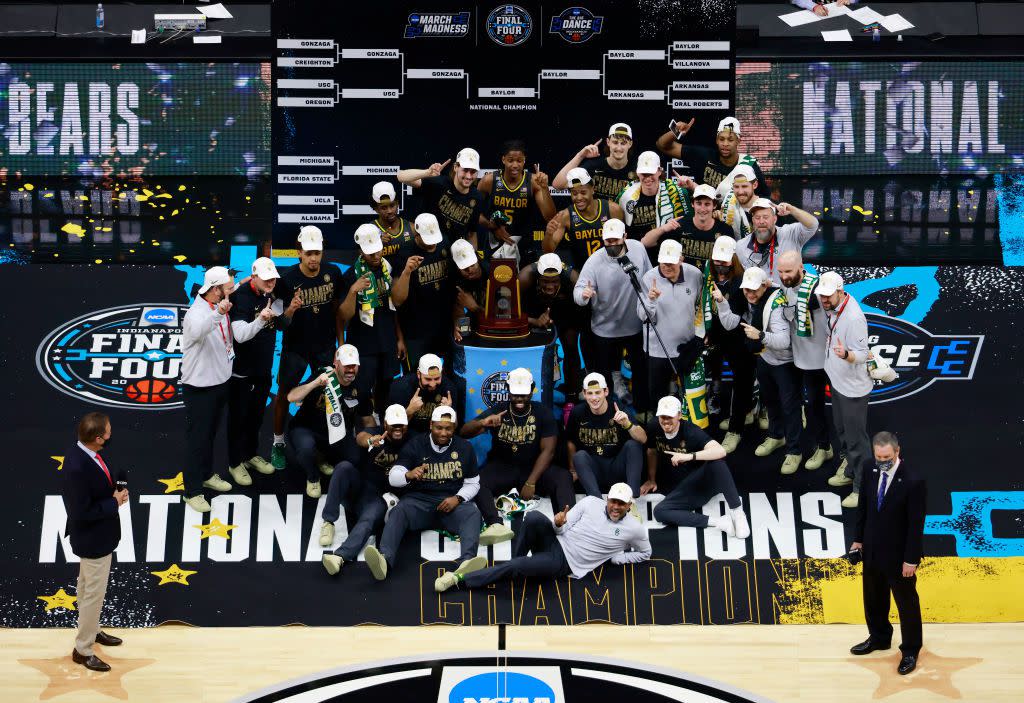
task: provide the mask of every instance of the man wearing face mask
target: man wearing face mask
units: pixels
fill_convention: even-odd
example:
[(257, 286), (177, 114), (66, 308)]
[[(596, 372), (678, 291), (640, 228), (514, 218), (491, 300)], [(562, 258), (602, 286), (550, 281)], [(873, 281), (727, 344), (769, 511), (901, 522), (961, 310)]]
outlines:
[(740, 285), (745, 301), (726, 301), (719, 290), (714, 289), (713, 294), (718, 305), (718, 314), (723, 327), (728, 330), (742, 327), (748, 350), (757, 356), (756, 371), (761, 390), (761, 397), (767, 407), (769, 424), (767, 437), (755, 451), (756, 456), (768, 456), (782, 447), (786, 447), (786, 455), (780, 473), (787, 475), (796, 472), (802, 459), (800, 441), (802, 426), (801, 408), (802, 402), (799, 373), (793, 363), (789, 326), (786, 311), (787, 302), (784, 292), (772, 285), (761, 268), (750, 268), (745, 271)]
[(922, 623), (920, 603), (916, 587), (916, 572), (923, 556), (923, 536), (926, 513), (926, 480), (901, 458), (899, 440), (891, 432), (878, 432), (872, 441), (874, 465), (870, 472), (864, 474), (859, 490), (865, 497), (858, 507), (851, 553), (860, 550), (863, 556), (863, 596), (865, 616), (870, 638), (850, 648), (853, 655), (861, 655), (890, 648), (893, 628), (889, 621), (890, 603), (894, 599), (898, 611), (902, 640), (900, 648), (902, 656), (897, 670), (900, 675), (910, 674), (915, 668), (922, 644)]
[[(359, 450), (355, 442), (356, 433), (362, 428), (374, 426), (372, 404), (368, 394), (360, 393), (356, 383), (360, 362), (358, 350), (349, 343), (338, 348), (332, 368), (315, 369), (312, 379), (290, 391), (287, 398), (289, 403), (301, 404), (291, 424), (289, 439), (295, 451), (297, 462), (307, 475), (306, 496), (315, 499), (321, 498), (322, 492), (319, 474), (324, 473), (329, 476), (338, 471), (345, 473), (354, 483), (358, 483)], [(324, 465), (318, 459), (318, 455), (327, 459)]]
[(796, 251), (787, 251), (779, 257), (778, 269), (791, 309), (791, 341), (795, 365), (800, 373), (805, 398), (806, 430), (815, 443), (815, 451), (805, 464), (807, 470), (816, 470), (833, 457), (825, 406), (828, 377), (824, 370), (827, 335), (825, 313), (815, 293), (820, 277), (805, 271), (800, 253)]
[[(211, 508), (203, 493), (203, 488), (224, 492), (231, 489), (231, 484), (213, 470), (213, 455), (216, 433), (227, 407), (232, 366), (235, 359), (235, 343), (247, 342), (274, 318), (268, 306), (254, 319), (234, 329), (229, 315), (232, 305), (228, 297), (235, 289), (234, 276), (226, 267), (215, 266), (206, 271), (203, 284), (184, 318), (182, 328), (182, 362), (181, 385), (186, 412), (186, 451), (187, 461), (184, 471), (184, 490), (187, 504), (199, 512), (209, 512)], [(251, 479), (244, 470), (235, 478)]]
[(536, 264), (526, 268), (520, 275), (520, 285), (525, 309), (531, 327), (543, 329), (555, 328), (565, 357), (563, 373), (566, 398), (573, 398), (581, 389), (581, 362), (578, 349), (581, 335), (588, 325), (584, 310), (575, 304), (573, 297), (573, 283), (570, 275), (557, 254), (549, 253), (541, 256)]
[(827, 332), (824, 369), (830, 382), (833, 419), (845, 458), (828, 484), (835, 487), (853, 485), (852, 493), (841, 502), (844, 507), (855, 508), (859, 505), (859, 493), (864, 469), (870, 462), (870, 446), (867, 430), (867, 418), (869, 395), (874, 386), (866, 365), (869, 358), (867, 322), (859, 303), (843, 289), (843, 280), (834, 270), (821, 274), (815, 293), (826, 315)]
[(576, 275), (581, 270), (587, 259), (601, 248), (603, 225), (610, 219), (623, 219), (622, 209), (613, 201), (595, 197), (595, 188), (588, 170), (573, 167), (566, 176), (566, 184), (570, 191), (571, 206), (559, 212), (548, 222), (542, 244), (543, 252), (553, 253), (564, 243), (568, 248), (567, 260)]
[(356, 442), (360, 449), (366, 449), (367, 454), (362, 456), (360, 473), (357, 477), (346, 471), (337, 470), (332, 475), (322, 514), (323, 523), (321, 527), (319, 545), (325, 547), (332, 546), (335, 536), (335, 522), (340, 518), (340, 505), (345, 502), (347, 511), (351, 500), (355, 499), (354, 509), (358, 517), (347, 537), (338, 548), (322, 557), (322, 564), (329, 575), (336, 575), (345, 563), (355, 561), (370, 535), (377, 533), (384, 522), (387, 506), (382, 494), (400, 490), (390, 488), (387, 478), (401, 451), (412, 437), (408, 430), (408, 419), (402, 406), (392, 404), (384, 412), (383, 430), (377, 435), (371, 430), (364, 430), (357, 435)]
[[(744, 268), (759, 267), (766, 273), (774, 286), (782, 286), (778, 271), (778, 258), (786, 251), (801, 251), (803, 246), (814, 236), (818, 228), (818, 220), (812, 215), (796, 207), (784, 202), (776, 205), (766, 198), (759, 198), (749, 207), (753, 232), (737, 242), (737, 253)], [(776, 228), (777, 217), (791, 215), (798, 221)]]
[(574, 300), (578, 306), (589, 306), (591, 313), (591, 326), (595, 340), (593, 360), (587, 359), (588, 366), (608, 380), (620, 368), (624, 349), (628, 353), (632, 371), (634, 406), (639, 413), (648, 409), (646, 360), (643, 352), (642, 323), (636, 312), (636, 295), (629, 277), (623, 267), (627, 261), (636, 267), (638, 280), (652, 267), (642, 244), (627, 238), (623, 222), (612, 218), (605, 223), (602, 234), (604, 248), (588, 259), (580, 273), (573, 291)]
[(475, 500), (487, 526), (480, 538), (481, 544), (489, 545), (512, 537), (512, 533), (502, 522), (495, 505), (495, 497), (516, 487), (522, 500), (531, 500), (537, 495), (549, 497), (555, 505), (576, 504), (570, 476), (566, 469), (552, 466), (558, 431), (552, 411), (542, 404), (531, 400), (536, 389), (529, 369), (518, 368), (508, 373), (507, 382), (510, 398), (508, 402), (495, 405), (463, 426), (460, 434), (467, 439), (477, 436), (486, 430), (490, 432), (492, 441), (486, 464), (481, 471), (481, 486)]

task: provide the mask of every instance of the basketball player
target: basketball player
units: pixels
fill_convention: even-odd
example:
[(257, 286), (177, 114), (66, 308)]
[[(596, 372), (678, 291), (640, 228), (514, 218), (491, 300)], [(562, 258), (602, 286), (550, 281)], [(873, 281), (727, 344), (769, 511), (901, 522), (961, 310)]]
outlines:
[(714, 189), (704, 183), (695, 187), (692, 197), (693, 216), (681, 218), (679, 228), (669, 235), (674, 239), (678, 239), (682, 245), (685, 261), (703, 272), (711, 256), (714, 243), (721, 236), (733, 237), (733, 230), (713, 216), (716, 203)]
[(462, 334), (459, 329), (460, 320), (468, 317), (471, 330), (475, 332), (480, 313), (485, 309), (489, 267), (488, 263), (481, 261), (471, 244), (465, 240), (456, 240), (451, 246), (451, 253), (457, 274), (455, 281), (456, 296), (452, 314), (453, 335), (456, 342), (462, 342)]
[(479, 165), (479, 155), (477, 151), (468, 147), (459, 151), (450, 174), (444, 175), (443, 170), (452, 160), (441, 163), (435, 163), (426, 169), (403, 169), (396, 174), (399, 182), (420, 190), (420, 194), (425, 203), (424, 212), (432, 213), (438, 220), (442, 232), (450, 242), (463, 237), (478, 249), (476, 229), (482, 218), (484, 196), (475, 186)]
[(530, 325), (535, 328), (556, 330), (565, 357), (564, 386), (566, 399), (574, 397), (581, 391), (581, 364), (579, 349), (581, 334), (590, 329), (585, 309), (576, 305), (573, 299), (573, 281), (560, 258), (555, 253), (546, 253), (533, 265), (526, 267), (519, 276), (524, 308)]
[[(734, 117), (726, 117), (720, 121), (716, 134), (716, 150), (698, 145), (683, 146), (683, 141), (695, 122), (695, 118), (687, 122), (670, 120), (670, 130), (657, 139), (656, 147), (664, 154), (676, 159), (682, 159), (695, 175), (697, 181), (708, 185), (717, 190), (729, 177), (737, 165), (748, 165), (753, 169), (756, 179), (760, 185), (759, 194), (766, 197), (769, 193), (760, 168), (754, 156), (739, 152), (741, 144), (741, 131), (739, 121)], [(728, 189), (728, 183), (722, 190)]]
[(412, 224), (404, 218), (399, 216), (399, 206), (394, 186), (389, 181), (381, 181), (374, 185), (372, 191), (372, 207), (378, 215), (372, 224), (376, 225), (380, 231), (381, 240), (383, 245), (382, 256), (394, 266), (401, 249), (411, 245), (413, 238)]
[(462, 397), (453, 381), (443, 374), (443, 360), (435, 354), (426, 354), (419, 358), (415, 373), (405, 375), (392, 385), (389, 400), (389, 404), (399, 404), (406, 409), (411, 431), (419, 434), (429, 432), (430, 419), (435, 408), (441, 406), (462, 407)]
[(690, 192), (672, 179), (662, 179), (663, 171), (660, 158), (656, 152), (646, 151), (639, 156), (637, 167), (638, 181), (631, 183), (619, 194), (618, 203), (624, 212), (624, 219), (630, 238), (640, 241), (645, 247), (652, 246), (664, 234), (679, 229), (679, 219), (692, 215)]
[(622, 219), (623, 213), (619, 205), (607, 199), (595, 197), (595, 189), (590, 175), (584, 168), (573, 168), (567, 175), (573, 205), (560, 212), (548, 222), (543, 243), (543, 252), (553, 254), (563, 241), (567, 242), (569, 251), (568, 257), (574, 273), (573, 282), (587, 259), (603, 246), (602, 233), (604, 223), (609, 219)]
[(636, 181), (636, 161), (630, 154), (633, 142), (632, 130), (627, 123), (615, 123), (609, 129), (608, 136), (604, 139), (606, 151), (604, 156), (601, 152), (601, 140), (583, 147), (557, 174), (552, 184), (555, 189), (562, 189), (572, 186), (568, 174), (572, 170), (580, 166), (589, 173), (594, 182), (595, 196), (602, 199), (616, 200), (620, 192), (631, 182)]
[(534, 164), (532, 173), (526, 170), (527, 159), (525, 143), (519, 140), (512, 140), (504, 143), (500, 153), (502, 168), (499, 172), (489, 172), (482, 177), (477, 186), (488, 202), (485, 214), (485, 225), (490, 231), (488, 246), (492, 254), (504, 244), (516, 247), (521, 266), (536, 259), (539, 247), (534, 242), (533, 224), (536, 220), (537, 211), (546, 223), (558, 212), (550, 194), (547, 174), (540, 171), (539, 164)]
[(342, 290), (340, 286), (341, 272), (337, 266), (325, 260), (323, 236), (319, 227), (308, 225), (301, 228), (298, 236), (299, 264), (284, 269), (279, 280), (282, 298), (289, 307), (296, 306), (291, 323), (283, 334), (278, 376), (278, 389), (274, 405), (274, 440), (270, 461), (277, 470), (285, 469), (284, 435), (289, 409), (287, 394), (299, 383), (307, 368), (316, 369), (331, 365), (336, 347), (343, 342), (344, 324), (337, 312)]

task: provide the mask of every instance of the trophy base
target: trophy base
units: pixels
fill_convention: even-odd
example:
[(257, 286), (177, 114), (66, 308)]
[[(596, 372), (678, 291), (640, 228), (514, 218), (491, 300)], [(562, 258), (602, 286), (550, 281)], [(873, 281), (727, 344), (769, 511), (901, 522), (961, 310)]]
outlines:
[(523, 339), (530, 336), (530, 332), (528, 324), (524, 326), (517, 324), (506, 327), (479, 325), (476, 331), (477, 335), (483, 338), (490, 339)]

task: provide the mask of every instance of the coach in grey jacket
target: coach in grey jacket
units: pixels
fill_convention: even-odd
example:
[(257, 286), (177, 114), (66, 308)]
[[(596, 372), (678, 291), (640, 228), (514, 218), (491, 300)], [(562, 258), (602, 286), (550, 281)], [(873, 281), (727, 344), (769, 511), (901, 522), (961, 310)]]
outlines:
[[(779, 257), (786, 251), (801, 251), (803, 246), (812, 238), (817, 231), (819, 224), (817, 219), (806, 211), (784, 202), (777, 205), (765, 198), (759, 198), (750, 205), (749, 212), (754, 233), (737, 241), (736, 254), (744, 269), (755, 267), (761, 268), (771, 280), (773, 285), (777, 287), (782, 285), (778, 269)], [(777, 217), (791, 215), (798, 221), (780, 227), (776, 226)]]

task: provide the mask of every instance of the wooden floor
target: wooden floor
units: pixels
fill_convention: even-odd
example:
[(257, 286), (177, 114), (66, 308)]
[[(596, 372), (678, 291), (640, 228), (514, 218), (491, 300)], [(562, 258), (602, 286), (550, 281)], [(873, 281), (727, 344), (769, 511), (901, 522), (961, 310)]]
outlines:
[[(737, 686), (780, 703), (863, 701), (885, 699), (906, 703), (960, 700), (972, 703), (1024, 701), (1024, 624), (926, 625), (925, 646), (917, 671), (908, 677), (897, 676), (898, 649), (857, 658), (848, 654), (849, 646), (865, 638), (864, 626), (818, 625), (705, 627), (695, 626), (603, 626), (510, 628), (507, 633), (508, 650), (576, 653), (614, 658), (680, 670)], [(301, 626), (278, 628), (202, 628), (164, 626), (144, 630), (110, 631), (125, 638), (124, 646), (100, 652), (115, 670), (99, 675), (70, 663), (74, 633), (68, 629), (0, 630), (2, 703), (56, 699), (70, 703), (101, 703), (116, 700), (159, 702), (220, 703), (284, 680), (340, 666), (381, 659), (461, 651), (493, 651), (497, 645), (497, 628), (418, 627), (313, 628)]]

